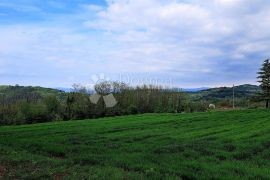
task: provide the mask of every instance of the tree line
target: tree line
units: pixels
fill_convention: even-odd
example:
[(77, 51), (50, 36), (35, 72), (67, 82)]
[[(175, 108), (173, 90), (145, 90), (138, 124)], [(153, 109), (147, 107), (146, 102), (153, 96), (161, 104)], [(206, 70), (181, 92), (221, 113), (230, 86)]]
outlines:
[[(204, 99), (193, 100), (191, 95), (178, 89), (160, 87), (160, 86), (147, 85), (132, 87), (124, 83), (105, 81), (95, 85), (95, 91), (90, 91), (85, 87), (78, 85), (73, 86), (74, 90), (69, 93), (62, 92), (57, 94), (50, 92), (44, 94), (31, 91), (31, 88), (22, 88), (19, 86), (15, 86), (8, 89), (8, 92), (0, 93), (0, 125), (25, 124), (37, 123), (55, 121), (62, 121), (86, 119), (90, 119), (103, 117), (147, 113), (172, 113), (195, 112), (200, 112), (208, 110), (209, 103), (213, 103), (220, 107), (229, 107), (232, 103), (231, 98), (214, 98), (221, 96), (223, 91), (219, 91), (218, 94), (213, 94), (209, 96), (205, 96)], [(251, 103), (256, 107), (260, 107), (260, 102), (265, 101), (265, 107), (269, 109), (270, 103), (270, 62), (268, 58), (264, 62), (258, 73), (258, 81), (262, 90), (260, 94), (249, 99), (245, 97), (241, 98), (236, 98), (236, 105), (239, 107), (251, 107)], [(228, 90), (224, 89), (225, 95)]]
[[(95, 92), (87, 90), (87, 88), (78, 85), (74, 85), (74, 91), (69, 93), (63, 93), (60, 95), (50, 95), (43, 97), (36, 93), (22, 92), (17, 92), (7, 97), (3, 96), (0, 96), (0, 124), (4, 125), (19, 124), (27, 124), (54, 121), (61, 121), (100, 118), (100, 117), (125, 115), (147, 113), (177, 113), (186, 112), (205, 111), (207, 108), (207, 103), (202, 101), (200, 102), (192, 102), (187, 94), (178, 90), (149, 85), (146, 85), (134, 87), (129, 86), (123, 83), (105, 81), (95, 85)], [(112, 107), (106, 107), (105, 97), (109, 95), (110, 95), (118, 102)], [(91, 97), (94, 93), (98, 94), (100, 97), (96, 103), (91, 102)]]

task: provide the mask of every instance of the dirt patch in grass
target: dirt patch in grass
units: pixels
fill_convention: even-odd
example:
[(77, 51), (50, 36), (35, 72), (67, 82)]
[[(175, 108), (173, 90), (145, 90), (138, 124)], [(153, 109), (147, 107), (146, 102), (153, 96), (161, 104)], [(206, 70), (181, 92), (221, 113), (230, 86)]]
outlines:
[(50, 152), (50, 156), (56, 159), (60, 160), (64, 160), (65, 158), (65, 153), (59, 152)]
[(65, 177), (69, 174), (65, 172), (63, 173), (57, 173), (53, 174), (53, 179), (56, 180), (61, 180), (65, 179)]
[(4, 177), (7, 170), (4, 166), (0, 165), (0, 178), (3, 178)]
[(224, 145), (225, 150), (229, 152), (232, 152), (236, 150), (236, 146), (232, 144), (228, 144)]

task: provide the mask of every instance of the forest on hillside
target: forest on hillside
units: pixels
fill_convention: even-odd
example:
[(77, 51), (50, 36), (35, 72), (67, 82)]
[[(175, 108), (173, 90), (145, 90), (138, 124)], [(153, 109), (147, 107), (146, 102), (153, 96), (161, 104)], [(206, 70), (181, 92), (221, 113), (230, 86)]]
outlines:
[[(167, 88), (148, 85), (133, 87), (123, 83), (106, 81), (95, 85), (95, 91), (88, 91), (85, 87), (78, 85), (74, 85), (72, 92), (66, 92), (54, 89), (38, 87), (10, 86), (0, 86), (0, 125), (26, 124), (56, 121), (61, 121), (99, 118), (101, 117), (148, 113), (174, 113), (203, 112), (209, 110), (209, 104), (215, 104), (218, 109), (227, 109), (232, 108), (232, 93), (233, 89), (228, 87), (216, 88), (195, 92), (185, 92), (175, 88)], [(263, 107), (263, 104), (257, 100), (256, 96), (260, 91), (260, 87), (251, 85), (243, 85), (235, 87), (235, 103), (237, 108), (256, 108)], [(106, 104), (106, 97), (112, 97), (115, 102), (111, 107)], [(91, 99), (95, 94), (99, 94), (94, 104)]]

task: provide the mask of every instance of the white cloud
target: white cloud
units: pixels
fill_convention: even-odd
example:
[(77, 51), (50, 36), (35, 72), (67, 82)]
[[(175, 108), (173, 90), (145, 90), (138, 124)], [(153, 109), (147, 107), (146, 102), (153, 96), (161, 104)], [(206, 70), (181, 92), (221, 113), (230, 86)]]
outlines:
[[(256, 70), (263, 59), (269, 56), (270, 34), (268, 30), (270, 26), (270, 0), (185, 0), (109, 0), (107, 6), (88, 5), (84, 4), (80, 6), (81, 10), (71, 15), (58, 15), (55, 19), (51, 16), (53, 23), (40, 23), (0, 26), (0, 55), (22, 67), (16, 58), (28, 59), (35, 65), (41, 65), (48, 69), (76, 78), (97, 73), (151, 73), (155, 76), (166, 76), (175, 78), (177, 82), (193, 85), (204, 86), (208, 84), (218, 84), (222, 81), (231, 82), (237, 78), (239, 82), (244, 74), (251, 74), (242, 78), (244, 83), (249, 79), (251, 83), (255, 82)], [(241, 67), (243, 70), (232, 71), (230, 70)], [(64, 24), (63, 20), (68, 18), (68, 23)]]
[[(269, 15), (270, 9), (269, 2), (265, 0), (227, 0), (203, 1), (192, 0), (186, 3), (174, 0), (168, 1), (158, 1), (152, 0), (146, 1), (140, 0), (136, 1), (122, 0), (116, 0), (112, 1), (108, 1), (109, 5), (107, 9), (99, 12), (99, 18), (95, 21), (86, 22), (89, 27), (108, 31), (113, 38), (122, 44), (126, 51), (121, 51), (122, 57), (133, 62), (143, 58), (145, 63), (154, 61), (155, 66), (160, 65), (160, 68), (148, 68), (155, 70), (160, 71), (179, 66), (188, 66), (190, 70), (198, 66), (207, 69), (213, 68), (212, 71), (215, 71), (215, 66), (211, 67), (215, 60), (223, 57), (229, 61), (246, 55), (260, 53), (267, 56), (268, 45), (270, 41), (269, 31), (266, 28), (270, 26)], [(246, 61), (254, 61), (251, 59), (246, 59)], [(120, 54), (117, 58), (121, 58)]]

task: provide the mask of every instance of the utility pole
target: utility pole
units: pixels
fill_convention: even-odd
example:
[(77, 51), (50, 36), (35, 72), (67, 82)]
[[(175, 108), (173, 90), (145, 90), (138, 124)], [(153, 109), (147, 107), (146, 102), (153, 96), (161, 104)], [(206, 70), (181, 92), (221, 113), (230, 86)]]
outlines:
[(235, 87), (233, 83), (233, 109), (235, 109)]

